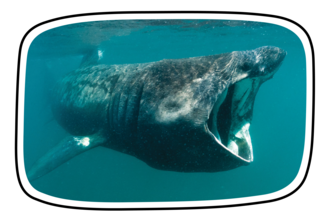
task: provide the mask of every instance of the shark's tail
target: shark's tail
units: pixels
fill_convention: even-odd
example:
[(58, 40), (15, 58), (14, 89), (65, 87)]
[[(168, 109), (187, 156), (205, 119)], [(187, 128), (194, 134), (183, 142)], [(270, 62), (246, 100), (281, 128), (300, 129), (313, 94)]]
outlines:
[(98, 146), (102, 145), (106, 142), (105, 138), (98, 134), (88, 136), (70, 136), (62, 140), (60, 143), (50, 150), (43, 156), (38, 160), (34, 164), (27, 174), (29, 181), (35, 180), (41, 177), (50, 172), (62, 164), (66, 162), (79, 154)]

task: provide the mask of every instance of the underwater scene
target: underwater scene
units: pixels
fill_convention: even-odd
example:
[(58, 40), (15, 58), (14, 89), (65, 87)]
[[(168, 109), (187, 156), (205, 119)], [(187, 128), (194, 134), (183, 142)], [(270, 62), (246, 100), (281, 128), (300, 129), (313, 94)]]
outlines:
[(263, 195), (278, 191), (289, 185), (295, 178), (299, 171), (304, 149), (306, 108), (306, 61), (304, 49), (300, 40), (292, 31), (277, 25), (259, 22), (232, 20), (113, 20), (78, 23), (62, 26), (43, 32), (35, 38), (29, 49), (27, 60), (24, 111), (24, 161), (27, 175), (31, 185), (40, 192), (63, 199), (98, 202), (149, 202), (194, 201), (226, 199)]

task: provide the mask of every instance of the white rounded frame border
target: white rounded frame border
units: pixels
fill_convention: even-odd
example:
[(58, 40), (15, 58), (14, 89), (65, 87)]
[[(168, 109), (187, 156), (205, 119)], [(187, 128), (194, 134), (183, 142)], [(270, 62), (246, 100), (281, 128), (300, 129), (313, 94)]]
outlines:
[[(282, 19), (260, 14), (250, 15), (242, 13), (237, 14), (228, 12), (223, 13), (219, 12), (158, 12), (151, 13), (135, 12), (137, 13), (130, 12), (119, 14), (105, 13), (85, 14), (77, 15), (77, 17), (59, 18), (36, 27), (23, 38), (21, 43), (18, 74), (18, 82), (16, 132), (16, 154), (18, 177), (23, 191), (30, 197), (39, 201), (52, 205), (70, 208), (87, 209), (165, 209), (188, 208), (197, 208), (223, 207), (254, 204), (273, 201), (283, 198), (297, 190), (303, 182), (307, 174), (312, 152), (312, 139), (313, 119), (314, 115), (313, 108), (314, 85), (313, 78), (314, 67), (312, 46), (310, 40), (304, 31), (297, 25), (292, 22)], [(122, 203), (108, 202), (91, 202), (68, 200), (47, 195), (36, 190), (31, 186), (27, 178), (24, 165), (23, 142), (24, 114), (25, 79), (28, 50), (32, 42), (39, 34), (50, 29), (65, 25), (83, 22), (111, 20), (138, 20), (148, 19), (210, 19), (233, 20), (241, 20), (270, 23), (284, 27), (290, 30), (298, 36), (302, 43), (305, 51), (306, 61), (306, 112), (305, 141), (303, 157), (299, 171), (295, 179), (289, 185), (282, 189), (273, 193), (263, 195), (240, 198), (202, 201), (176, 202), (127, 202)]]

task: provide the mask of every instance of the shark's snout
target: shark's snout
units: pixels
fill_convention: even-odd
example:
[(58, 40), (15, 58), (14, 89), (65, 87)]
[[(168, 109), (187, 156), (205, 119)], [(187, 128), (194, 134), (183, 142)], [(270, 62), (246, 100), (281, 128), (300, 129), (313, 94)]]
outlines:
[(256, 49), (255, 52), (255, 57), (256, 67), (259, 71), (260, 72), (266, 75), (270, 74), (274, 74), (281, 64), (285, 57), (287, 53), (287, 52), (277, 47), (269, 46), (264, 46), (266, 47), (261, 47)]

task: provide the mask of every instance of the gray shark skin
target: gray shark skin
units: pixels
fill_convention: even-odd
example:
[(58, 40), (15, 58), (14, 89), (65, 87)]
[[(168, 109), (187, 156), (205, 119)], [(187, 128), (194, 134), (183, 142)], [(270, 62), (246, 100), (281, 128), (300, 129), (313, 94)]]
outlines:
[(170, 59), (140, 64), (83, 66), (77, 70), (68, 74), (58, 82), (54, 90), (52, 102), (52, 110), (55, 118), (60, 125), (72, 135), (61, 142), (37, 161), (28, 173), (29, 180), (37, 179), (79, 154), (95, 147), (102, 146), (131, 155), (143, 161), (151, 167), (162, 170), (182, 172), (215, 172), (224, 171), (250, 164), (253, 160), (252, 144), (249, 129), (252, 120), (254, 100), (261, 84), (272, 78), (286, 56), (286, 52), (276, 47), (267, 46), (248, 51), (236, 51), (229, 53), (183, 59)]

